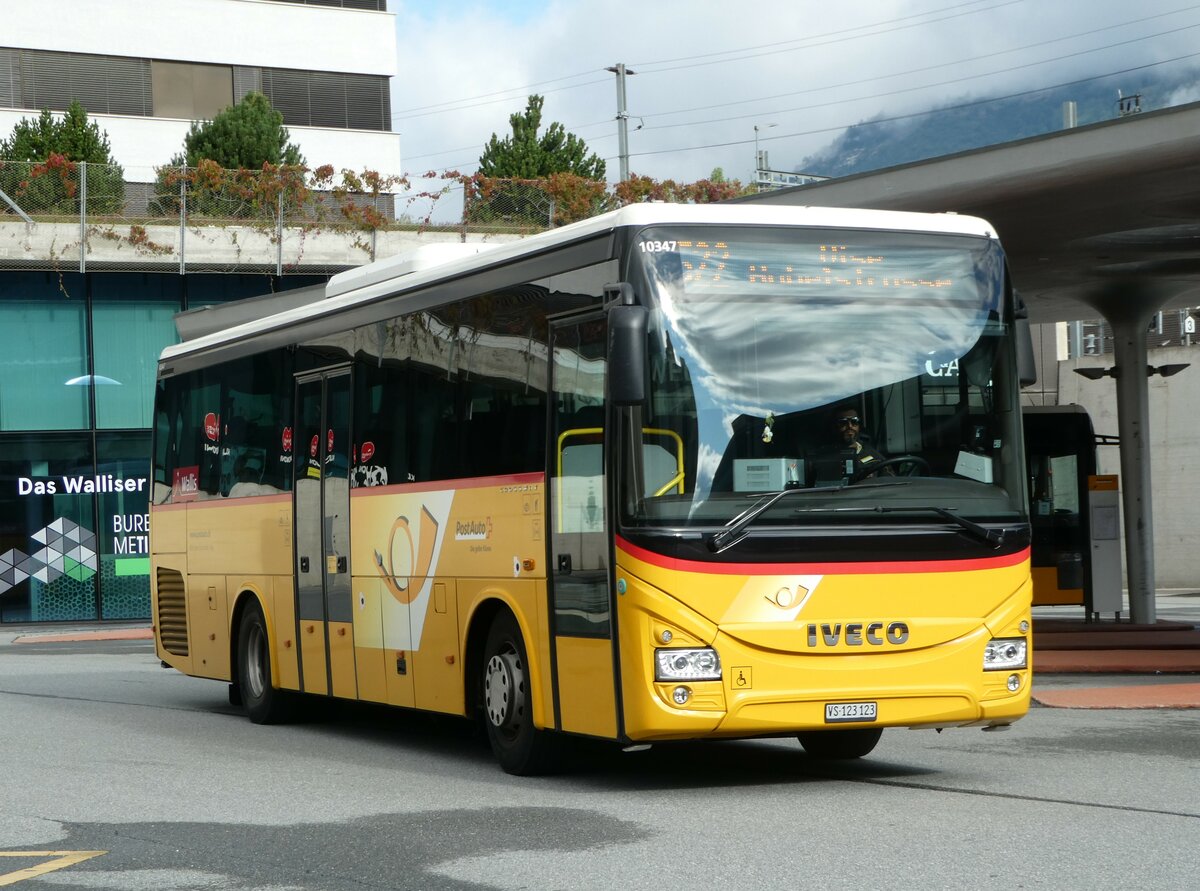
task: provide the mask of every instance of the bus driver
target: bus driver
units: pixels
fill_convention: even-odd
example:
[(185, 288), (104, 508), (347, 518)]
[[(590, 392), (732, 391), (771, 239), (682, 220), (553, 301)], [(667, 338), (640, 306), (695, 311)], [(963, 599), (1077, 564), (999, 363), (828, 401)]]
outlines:
[[(831, 416), (834, 439), (838, 446), (848, 454), (848, 459), (853, 461), (853, 477), (871, 476), (870, 465), (885, 461), (885, 456), (861, 440), (862, 421), (854, 404), (845, 404), (834, 409)], [(890, 474), (892, 470), (885, 468), (883, 474)]]

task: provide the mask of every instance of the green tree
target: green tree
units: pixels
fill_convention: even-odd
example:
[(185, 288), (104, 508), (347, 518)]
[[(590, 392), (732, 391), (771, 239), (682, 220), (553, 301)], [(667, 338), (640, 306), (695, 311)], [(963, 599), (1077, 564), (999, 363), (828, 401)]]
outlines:
[(210, 121), (193, 122), (184, 141), (184, 152), (171, 160), (172, 165), (195, 167), (202, 160), (209, 160), (226, 169), (260, 169), (265, 164), (276, 166), (301, 166), (306, 163), (298, 147), (289, 141), (291, 135), (283, 123), (283, 115), (272, 106), (268, 98), (261, 93), (250, 92), (234, 105), (221, 111)]
[(168, 166), (159, 169), (152, 212), (172, 216), (181, 210), (180, 195), (181, 181), (187, 194), (187, 213), (216, 217), (244, 218), (274, 213), (281, 193), (287, 207), (293, 207), (303, 189), (303, 171), (305, 160), (283, 123), (283, 116), (262, 93), (250, 92), (235, 104), (219, 112), (212, 120), (193, 122), (184, 140), (183, 150), (171, 159)]
[(87, 211), (91, 213), (120, 213), (124, 204), (123, 169), (113, 161), (107, 134), (94, 122), (89, 121), (86, 109), (77, 101), (72, 101), (62, 117), (55, 117), (49, 109), (43, 109), (38, 117), (18, 120), (9, 137), (0, 141), (0, 187), (29, 213), (76, 214), (79, 208), (79, 196), (83, 178), (78, 165), (83, 162), (87, 163), (86, 176)]
[(496, 134), (492, 135), (479, 159), (478, 172), (485, 177), (517, 179), (544, 179), (555, 173), (568, 173), (594, 180), (604, 180), (606, 168), (604, 161), (594, 153), (589, 154), (585, 142), (574, 134), (567, 133), (561, 123), (554, 122), (539, 136), (544, 98), (537, 94), (529, 96), (525, 112), (512, 114), (509, 118), (512, 134), (501, 140)]
[[(595, 191), (595, 184), (604, 182), (605, 162), (587, 149), (583, 140), (567, 132), (559, 122), (553, 122), (541, 133), (543, 96), (529, 95), (526, 110), (509, 116), (512, 133), (502, 139), (494, 133), (483, 149), (464, 207), (467, 223), (543, 228), (552, 220), (560, 224), (579, 215), (590, 215), (585, 208), (573, 206)], [(568, 213), (561, 200), (570, 194), (572, 208)], [(593, 214), (602, 206), (602, 202), (592, 200), (589, 205)]]

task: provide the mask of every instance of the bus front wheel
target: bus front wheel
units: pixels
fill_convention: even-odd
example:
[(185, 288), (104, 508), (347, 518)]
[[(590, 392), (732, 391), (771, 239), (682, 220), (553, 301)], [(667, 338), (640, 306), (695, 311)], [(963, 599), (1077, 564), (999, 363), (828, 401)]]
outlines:
[(504, 770), (514, 775), (534, 775), (554, 770), (556, 742), (548, 732), (539, 730), (533, 724), (531, 689), (526, 648), (518, 626), (511, 614), (504, 612), (496, 617), (489, 631), (481, 663), (482, 673), (479, 683), (482, 718), (493, 753)]
[(258, 602), (250, 602), (242, 612), (237, 640), (238, 690), (241, 703), (251, 721), (258, 724), (272, 724), (287, 721), (291, 713), (292, 699), (288, 692), (273, 687), (272, 680), (269, 640), (264, 616)]
[(811, 731), (798, 734), (798, 738), (805, 751), (810, 757), (820, 760), (848, 760), (864, 757), (874, 749), (882, 734), (882, 728), (864, 728), (858, 729)]

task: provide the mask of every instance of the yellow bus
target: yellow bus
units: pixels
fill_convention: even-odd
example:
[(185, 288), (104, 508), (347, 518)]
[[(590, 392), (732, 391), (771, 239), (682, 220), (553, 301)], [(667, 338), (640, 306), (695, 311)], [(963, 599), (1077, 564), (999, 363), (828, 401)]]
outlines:
[(858, 758), (872, 751), (885, 727), (1002, 729), (1026, 713), (1030, 695), (1030, 532), (1018, 396), (1028, 335), (994, 230), (978, 218), (837, 209), (646, 204), (429, 265), (398, 257), (334, 276), (316, 301), (169, 346), (161, 356), (157, 386), (151, 533), (154, 627), (159, 658), (183, 673), (224, 681), (255, 723), (284, 721), (307, 696), (342, 697), (480, 720), (501, 766), (518, 775), (548, 770), (572, 734), (631, 748), (682, 739), (795, 737), (813, 758)]

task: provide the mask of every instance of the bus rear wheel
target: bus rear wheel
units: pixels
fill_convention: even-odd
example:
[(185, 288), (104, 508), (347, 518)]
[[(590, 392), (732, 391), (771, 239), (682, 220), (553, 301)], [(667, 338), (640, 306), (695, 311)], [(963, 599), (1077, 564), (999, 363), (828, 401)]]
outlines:
[(496, 616), (489, 631), (483, 654), (479, 683), (481, 714), (491, 748), (498, 762), (507, 773), (518, 775), (535, 775), (550, 772), (556, 767), (556, 741), (550, 733), (536, 729), (533, 724), (531, 689), (529, 680), (527, 651), (517, 623), (511, 614), (504, 612)]
[(272, 678), (269, 639), (263, 614), (258, 602), (250, 602), (243, 611), (240, 619), (237, 643), (238, 688), (242, 705), (251, 721), (258, 724), (270, 724), (286, 722), (292, 715), (293, 698), (288, 692), (273, 687)]
[(848, 760), (860, 758), (869, 754), (875, 747), (882, 735), (882, 728), (862, 728), (855, 729), (810, 731), (799, 733), (798, 738), (805, 751), (810, 757), (820, 760)]

